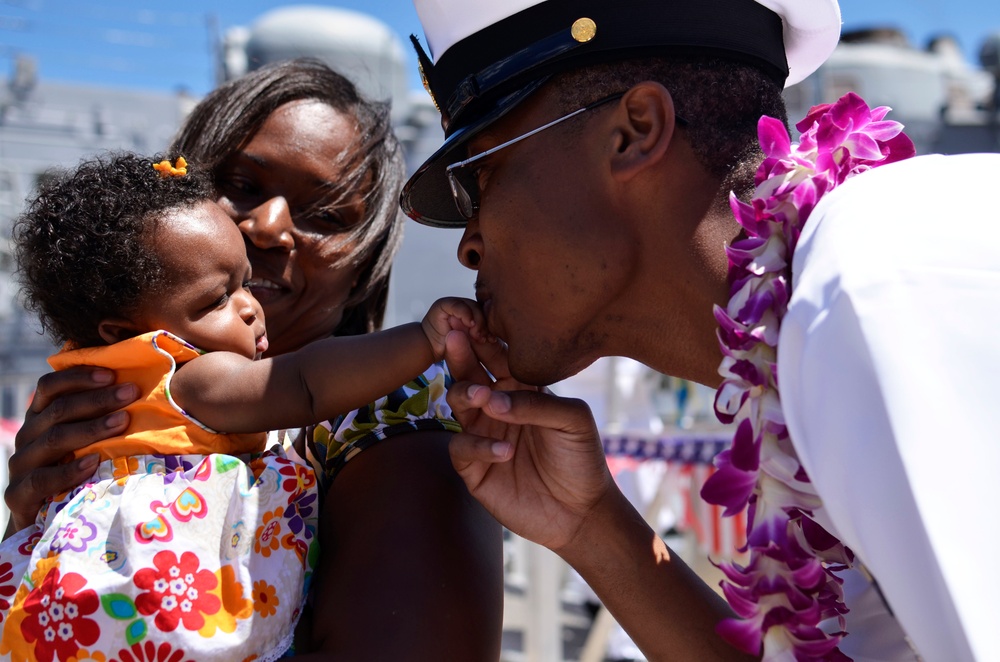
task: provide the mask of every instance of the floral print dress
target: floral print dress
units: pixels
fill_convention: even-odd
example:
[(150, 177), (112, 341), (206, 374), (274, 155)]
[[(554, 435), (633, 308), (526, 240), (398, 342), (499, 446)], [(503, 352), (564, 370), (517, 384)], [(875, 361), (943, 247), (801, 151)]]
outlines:
[[(318, 488), (313, 470), (289, 447), (276, 443), (263, 452), (264, 438), (216, 434), (185, 414), (169, 397), (169, 383), (177, 364), (201, 353), (174, 336), (159, 332), (128, 341), (127, 353), (114, 344), (116, 355), (101, 363), (102, 352), (87, 351), (81, 362), (114, 368), (124, 380), (122, 363), (145, 374), (142, 390), (144, 411), (131, 421), (173, 420), (166, 437), (167, 453), (135, 453), (148, 429), (101, 446), (101, 462), (89, 481), (47, 503), (34, 524), (0, 544), (0, 658), (21, 661), (108, 662), (234, 660), (270, 661), (282, 656), (290, 646), (319, 550), (316, 539)], [(250, 440), (258, 446), (255, 453), (244, 452)], [(176, 454), (189, 440), (189, 452)], [(205, 453), (206, 445), (223, 451)], [(113, 457), (116, 446), (127, 453)]]

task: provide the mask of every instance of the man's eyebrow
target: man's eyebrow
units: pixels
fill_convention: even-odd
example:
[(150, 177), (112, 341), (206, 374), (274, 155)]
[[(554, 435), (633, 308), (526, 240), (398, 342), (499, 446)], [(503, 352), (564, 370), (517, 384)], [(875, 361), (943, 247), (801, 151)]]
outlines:
[[(499, 143), (494, 130), (492, 126), (485, 128), (470, 139), (466, 146), (466, 156), (470, 157), (487, 150)], [(486, 147), (473, 151), (474, 145), (482, 145), (485, 141)]]

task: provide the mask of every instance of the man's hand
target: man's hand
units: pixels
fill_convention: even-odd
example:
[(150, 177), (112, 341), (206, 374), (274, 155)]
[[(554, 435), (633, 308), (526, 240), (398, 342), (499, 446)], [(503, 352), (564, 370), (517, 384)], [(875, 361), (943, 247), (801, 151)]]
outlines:
[(556, 397), (547, 391), (521, 384), (510, 376), (505, 345), (501, 343), (471, 343), (463, 333), (448, 334), (446, 358), (456, 382), (448, 392), (448, 401), (464, 432), (453, 437), (450, 446), (451, 461), (471, 492), (501, 523), (517, 534), (556, 551), (571, 542), (593, 508), (614, 484), (606, 463), (599, 434), (588, 406), (580, 400)]

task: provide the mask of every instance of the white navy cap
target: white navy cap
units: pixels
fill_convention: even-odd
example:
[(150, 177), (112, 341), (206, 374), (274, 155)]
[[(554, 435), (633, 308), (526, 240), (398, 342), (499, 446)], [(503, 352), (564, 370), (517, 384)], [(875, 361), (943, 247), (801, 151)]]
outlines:
[(465, 224), (452, 199), (444, 171), (448, 164), (465, 158), (465, 145), (471, 138), (519, 104), (555, 74), (582, 66), (632, 57), (680, 54), (709, 54), (754, 64), (781, 87), (799, 82), (822, 65), (839, 41), (841, 22), (838, 0), (414, 0), (430, 52), (429, 56), (413, 36), (424, 83), (442, 114), (446, 143), (412, 175), (401, 193), (401, 207), (411, 218), (428, 225), (456, 228)]

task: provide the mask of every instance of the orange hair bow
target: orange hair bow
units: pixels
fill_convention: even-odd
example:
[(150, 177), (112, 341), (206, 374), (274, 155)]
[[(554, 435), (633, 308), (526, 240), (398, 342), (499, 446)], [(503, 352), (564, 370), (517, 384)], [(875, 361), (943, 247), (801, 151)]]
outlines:
[(172, 177), (179, 177), (187, 174), (187, 163), (184, 157), (178, 157), (176, 161), (176, 165), (172, 165), (169, 160), (163, 160), (159, 163), (155, 163), (151, 166), (160, 174), (161, 178)]

